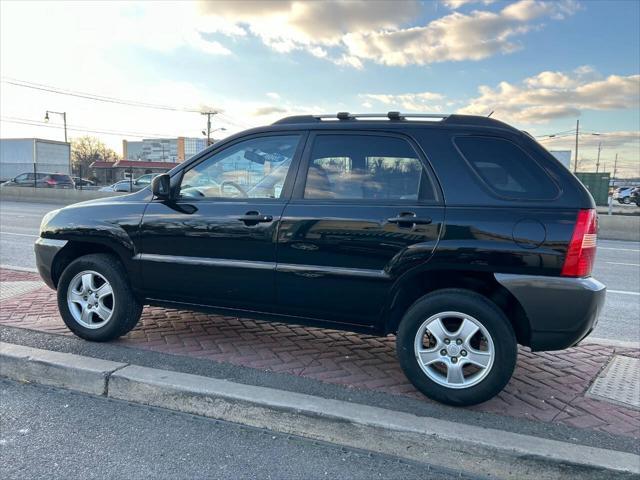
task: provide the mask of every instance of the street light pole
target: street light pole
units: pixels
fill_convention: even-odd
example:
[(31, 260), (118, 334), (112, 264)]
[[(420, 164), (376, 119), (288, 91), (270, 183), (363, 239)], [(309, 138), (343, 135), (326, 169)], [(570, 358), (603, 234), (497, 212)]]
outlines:
[(44, 118), (47, 123), (49, 120), (49, 115), (50, 113), (55, 114), (62, 116), (63, 120), (64, 128), (64, 138), (65, 143), (68, 143), (67, 133), (67, 129), (66, 112), (62, 112), (52, 111), (47, 110)]
[[(67, 127), (66, 112), (62, 112), (52, 111), (46, 110), (44, 119), (47, 123), (49, 120), (49, 113), (56, 114), (62, 116), (63, 120), (64, 128), (64, 143), (68, 143), (67, 131)], [(71, 157), (71, 151), (69, 151), (69, 174), (73, 176), (73, 171)]]
[(599, 142), (598, 149), (596, 165), (596, 173), (600, 172), (599, 171), (600, 159), (600, 155), (602, 146), (602, 142)]

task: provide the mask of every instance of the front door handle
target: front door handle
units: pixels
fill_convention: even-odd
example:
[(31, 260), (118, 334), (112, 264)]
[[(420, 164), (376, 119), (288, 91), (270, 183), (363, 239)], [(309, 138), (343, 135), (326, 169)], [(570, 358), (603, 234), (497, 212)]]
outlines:
[(387, 220), (388, 223), (392, 223), (397, 224), (400, 226), (405, 225), (409, 226), (416, 225), (424, 225), (432, 223), (432, 219), (429, 217), (418, 217), (412, 212), (402, 212), (398, 216), (389, 218)]
[(263, 215), (258, 212), (250, 211), (243, 215), (238, 217), (238, 220), (243, 222), (248, 225), (252, 224), (253, 225), (260, 223), (266, 223), (274, 221), (272, 215)]

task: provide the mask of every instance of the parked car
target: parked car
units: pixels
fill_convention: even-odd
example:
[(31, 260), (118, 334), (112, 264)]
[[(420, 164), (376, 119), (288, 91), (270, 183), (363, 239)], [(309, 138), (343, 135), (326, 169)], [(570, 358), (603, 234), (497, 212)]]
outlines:
[(150, 185), (153, 178), (159, 174), (155, 173), (152, 173), (150, 174), (145, 174), (139, 177), (134, 180), (134, 183), (137, 187), (142, 188), (146, 187), (146, 186)]
[(128, 180), (121, 180), (111, 185), (105, 186), (100, 188), (99, 191), (108, 192), (131, 192), (136, 190), (132, 190), (132, 183)]
[(84, 188), (89, 187), (95, 187), (96, 183), (88, 179), (86, 179), (79, 177), (73, 177), (74, 185), (75, 183), (76, 188), (80, 187)]
[(125, 334), (137, 324), (144, 304), (240, 315), (379, 335), (396, 334), (398, 359), (409, 380), (428, 397), (452, 405), (470, 405), (490, 399), (506, 385), (514, 371), (519, 343), (535, 351), (564, 349), (575, 345), (592, 332), (605, 298), (605, 286), (591, 276), (596, 248), (597, 218), (593, 198), (577, 178), (529, 135), (492, 118), (458, 115), (425, 118), (391, 112), (372, 119), (370, 115), (296, 116), (228, 137), (153, 180), (151, 189), (63, 208), (45, 215), (36, 245), (37, 267), (44, 281), (58, 292), (58, 308), (67, 327), (82, 339), (107, 342)]
[(38, 172), (34, 174), (33, 172), (25, 172), (8, 181), (3, 183), (2, 185), (8, 187), (16, 186), (23, 187), (49, 188), (70, 189), (76, 188), (72, 178), (68, 174), (54, 173)]
[(613, 199), (617, 201), (622, 204), (628, 204), (632, 203), (631, 196), (632, 190), (636, 187), (630, 186), (622, 186), (615, 189), (613, 195)]
[(631, 192), (630, 195), (630, 202), (636, 204), (636, 206), (640, 207), (640, 187), (634, 187)]
[(128, 179), (121, 180), (111, 185), (100, 188), (100, 191), (123, 192), (132, 192), (138, 191), (149, 186), (153, 178), (159, 174), (146, 174), (137, 178), (132, 181)]

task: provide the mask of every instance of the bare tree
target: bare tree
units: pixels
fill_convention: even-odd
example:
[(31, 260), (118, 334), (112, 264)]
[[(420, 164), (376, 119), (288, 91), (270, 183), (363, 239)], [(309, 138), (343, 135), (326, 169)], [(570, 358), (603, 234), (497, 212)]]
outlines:
[(86, 175), (89, 173), (89, 168), (92, 163), (96, 161), (101, 161), (114, 162), (120, 159), (115, 151), (109, 148), (96, 137), (88, 136), (84, 136), (78, 138), (72, 139), (71, 144), (72, 166), (75, 173)]

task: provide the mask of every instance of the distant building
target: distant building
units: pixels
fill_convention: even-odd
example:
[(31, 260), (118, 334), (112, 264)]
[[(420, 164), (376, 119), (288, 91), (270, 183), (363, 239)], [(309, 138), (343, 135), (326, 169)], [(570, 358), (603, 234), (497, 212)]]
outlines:
[(552, 150), (548, 153), (550, 153), (558, 160), (568, 169), (571, 170), (571, 164), (572, 150)]
[(40, 172), (70, 174), (70, 143), (34, 138), (8, 139), (0, 139), (0, 181), (7, 181), (22, 173)]
[(185, 137), (171, 138), (144, 139), (141, 141), (133, 141), (123, 140), (123, 159), (128, 160), (135, 161), (139, 160), (144, 161), (161, 162), (180, 163), (206, 148), (206, 139)]

